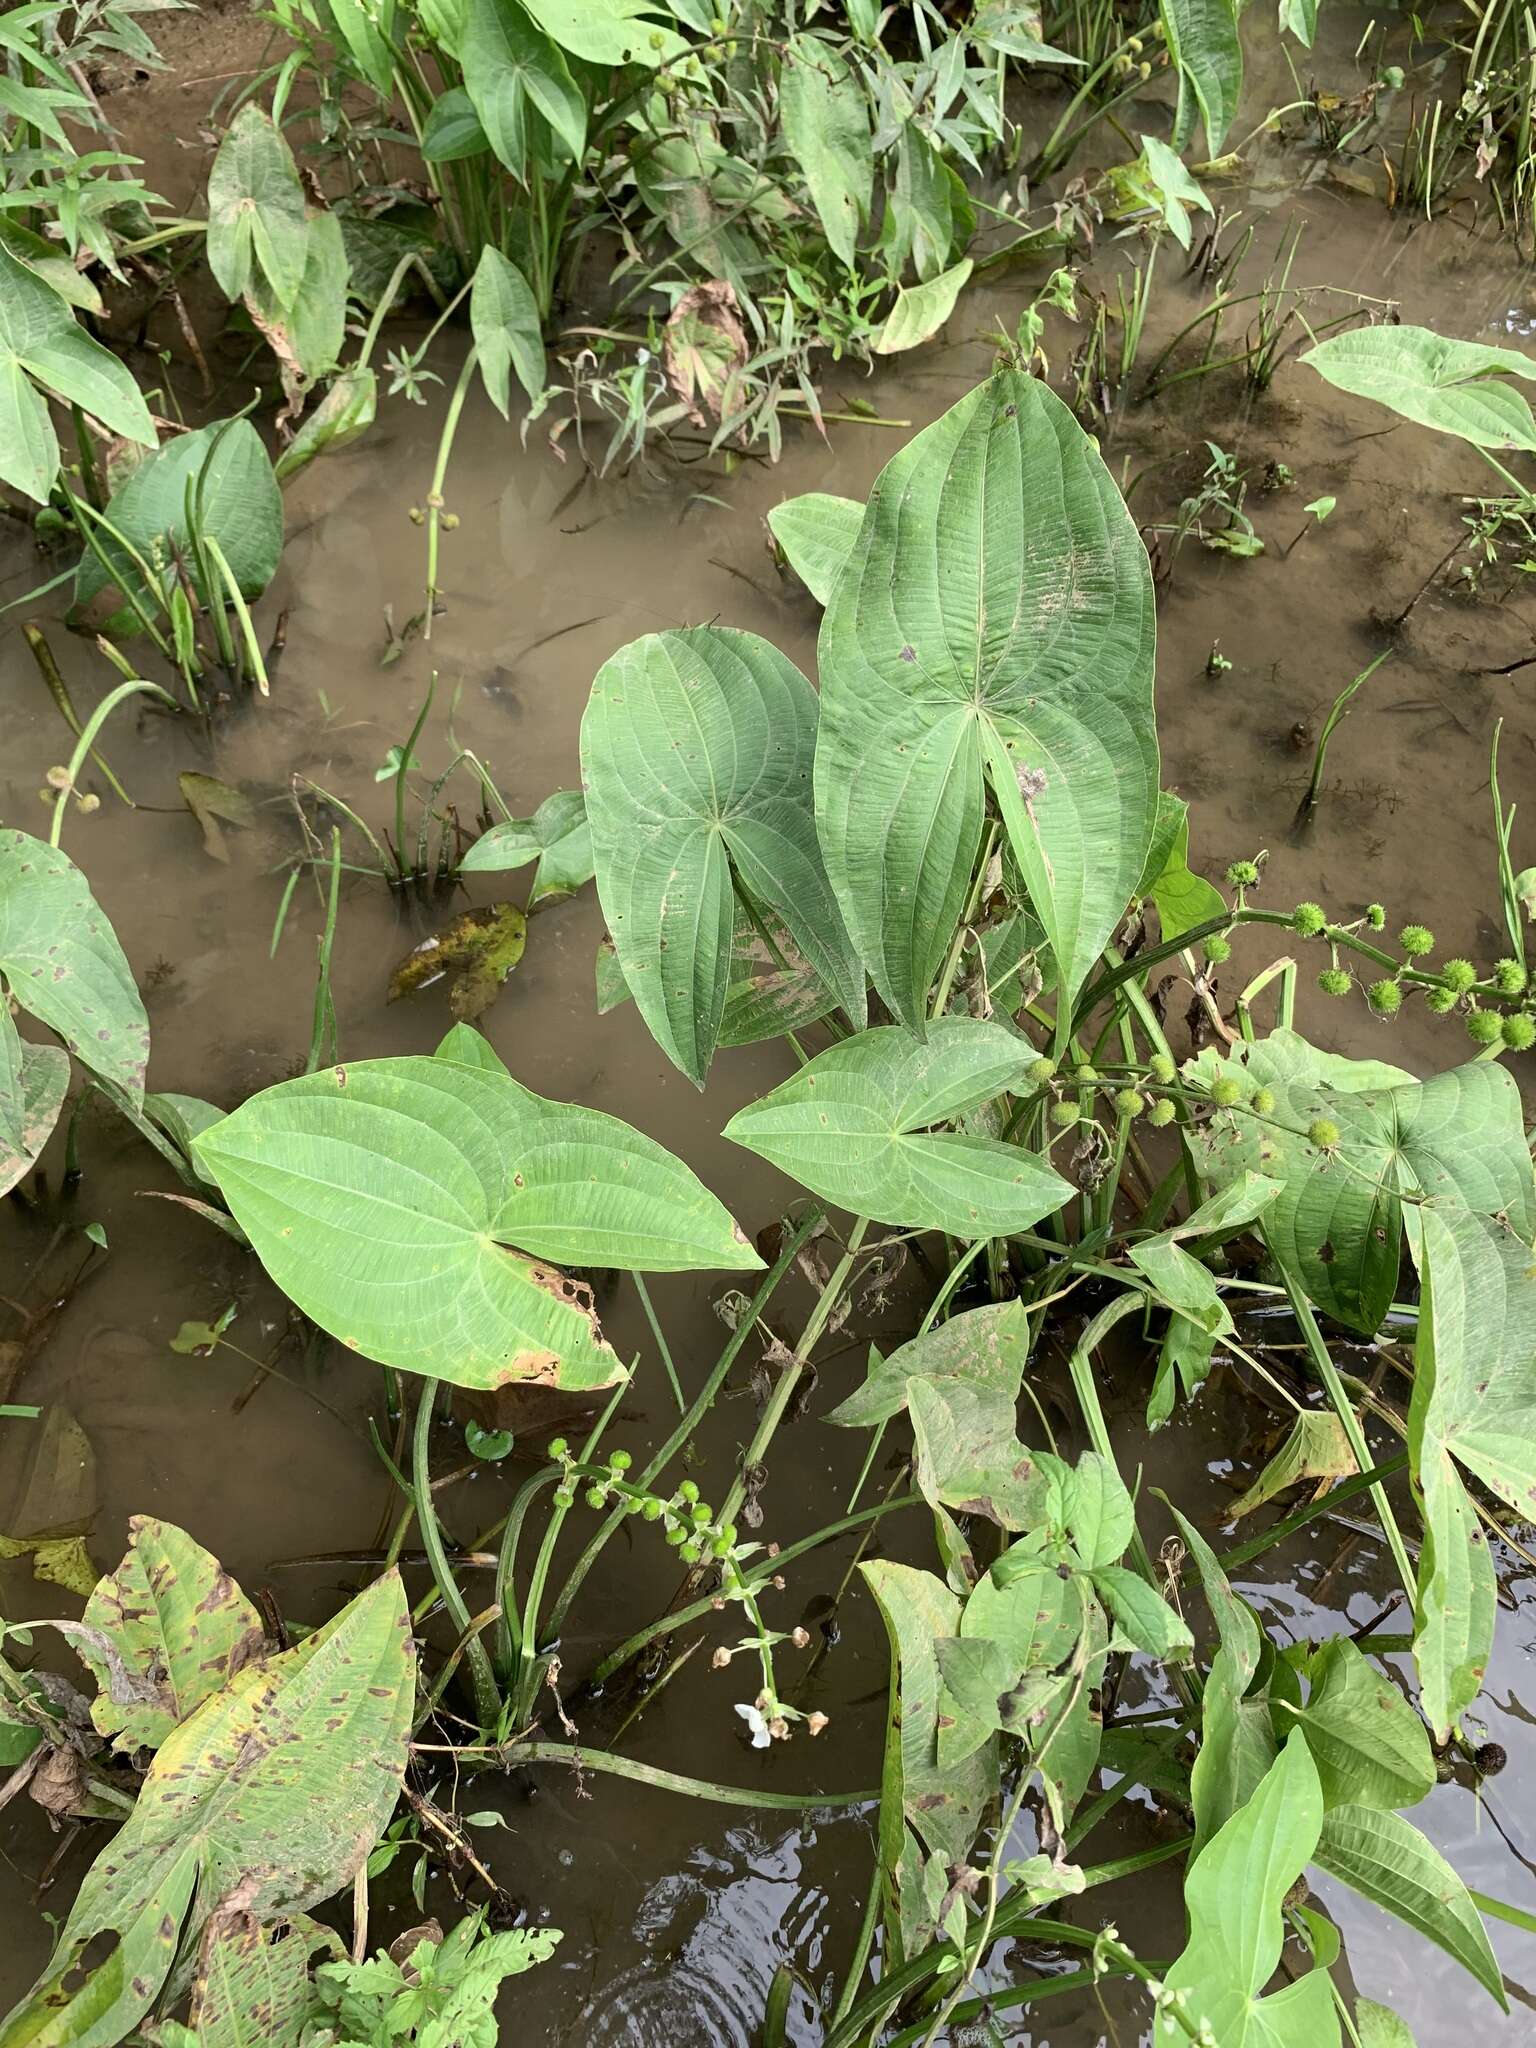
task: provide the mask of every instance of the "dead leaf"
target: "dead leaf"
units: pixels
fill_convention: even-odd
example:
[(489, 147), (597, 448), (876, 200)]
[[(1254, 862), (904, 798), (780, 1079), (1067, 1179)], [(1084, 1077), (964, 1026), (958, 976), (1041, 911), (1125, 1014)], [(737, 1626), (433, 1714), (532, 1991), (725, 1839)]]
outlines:
[(216, 778), (193, 771), (183, 771), (178, 778), (181, 795), (202, 829), (205, 851), (217, 861), (228, 863), (229, 855), (219, 820), (239, 828), (250, 828), (255, 823), (254, 808), (250, 799), (239, 789)]
[(97, 1507), (96, 1460), (87, 1435), (67, 1406), (50, 1402), (38, 1423), (24, 1426), (12, 1423), (0, 1436), (0, 1528), (25, 1545), (79, 1535), (91, 1526)]
[(470, 1022), (481, 1016), (494, 1000), (502, 983), (522, 958), (526, 939), (526, 920), (522, 910), (512, 903), (499, 903), (462, 913), (411, 951), (395, 968), (389, 981), (388, 1000), (392, 1002), (449, 978), (449, 1010), (458, 1021)]
[(54, 1584), (83, 1598), (89, 1597), (98, 1576), (89, 1556), (84, 1537), (79, 1535), (48, 1540), (24, 1539), (0, 1536), (0, 1561), (31, 1554), (33, 1578), (39, 1583)]
[(748, 361), (749, 349), (732, 285), (718, 278), (690, 288), (678, 300), (665, 326), (662, 356), (667, 382), (688, 411), (690, 422), (703, 429), (712, 417), (719, 422), (734, 408), (736, 380)]

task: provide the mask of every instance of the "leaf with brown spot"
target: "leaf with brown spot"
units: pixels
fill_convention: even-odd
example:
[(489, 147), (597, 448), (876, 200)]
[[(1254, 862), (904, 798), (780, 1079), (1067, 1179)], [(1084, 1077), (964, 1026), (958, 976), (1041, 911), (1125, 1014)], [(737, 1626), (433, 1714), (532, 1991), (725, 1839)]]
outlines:
[(7, 1193), (25, 1177), (41, 1154), (57, 1122), (69, 1083), (69, 1059), (61, 1048), (20, 1043), (19, 1088), (14, 1098), (16, 1143), (0, 1135), (0, 1196)]
[(735, 291), (729, 283), (715, 278), (690, 288), (679, 298), (667, 322), (663, 337), (663, 365), (668, 384), (687, 410), (690, 421), (701, 429), (725, 419), (735, 408), (737, 382), (750, 354)]
[(228, 1904), (215, 1912), (205, 1928), (192, 1989), (189, 2019), (201, 2048), (295, 2048), (311, 2005), (310, 1960), (317, 1952), (338, 1959), (345, 1953), (335, 1934), (304, 1915), (292, 1924), (263, 1925), (248, 1911)]
[(229, 856), (220, 821), (241, 828), (250, 828), (255, 822), (254, 808), (250, 798), (237, 788), (214, 777), (194, 771), (182, 771), (177, 780), (184, 801), (202, 829), (205, 851), (216, 860), (227, 864)]
[(177, 1725), (263, 1651), (264, 1639), (259, 1613), (216, 1559), (176, 1525), (145, 1516), (130, 1517), (130, 1546), (118, 1568), (95, 1586), (82, 1619), (105, 1636), (128, 1667), (149, 1682), (151, 1699), (125, 1702), (113, 1699), (106, 1662), (82, 1640), (79, 1652), (102, 1686), (92, 1706), (93, 1725), (122, 1751), (158, 1747)]
[(0, 968), (18, 1005), (59, 1035), (85, 1066), (124, 1089), (136, 1110), (142, 1103), (149, 1042), (147, 1017), (125, 956), (78, 867), (60, 850), (18, 829), (0, 831)]
[(523, 956), (527, 930), (525, 914), (513, 903), (499, 903), (462, 912), (415, 947), (395, 968), (389, 981), (388, 1000), (392, 1002), (449, 978), (449, 1007), (455, 1019), (473, 1022), (491, 1006), (502, 984)]
[(0, 2024), (0, 2042), (7, 2048), (106, 2048), (125, 2039), (149, 2004), (139, 1987), (148, 1981), (157, 1992), (170, 1971), (179, 1931), (197, 1877), (197, 1858), (187, 1853), (172, 1862), (156, 1895), (113, 1930), (113, 1938), (80, 1934), (62, 1941), (48, 1970), (29, 1993)]

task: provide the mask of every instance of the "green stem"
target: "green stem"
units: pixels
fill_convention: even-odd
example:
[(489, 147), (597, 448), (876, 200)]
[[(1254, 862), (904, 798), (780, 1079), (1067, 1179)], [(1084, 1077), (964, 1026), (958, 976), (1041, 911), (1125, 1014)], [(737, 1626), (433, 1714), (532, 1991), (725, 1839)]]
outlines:
[(650, 1328), (661, 1355), (680, 1415), (686, 1415), (687, 1409), (675, 1363), (643, 1277), (639, 1272), (634, 1272), (632, 1276)]
[(454, 439), (478, 358), (476, 349), (471, 345), (452, 393), (440, 437), (428, 501), (428, 562), (423, 639), (431, 640), (438, 585), (439, 540), (443, 488)]
[[(624, 1756), (563, 1743), (530, 1741), (497, 1745), (491, 1753), (500, 1768), (539, 1763), (562, 1763), (580, 1772), (588, 1769), (629, 1779), (660, 1789), (722, 1804), (778, 1811), (845, 1808), (873, 1803), (880, 1796), (877, 1789), (840, 1793), (795, 1795), (728, 1786), (661, 1769)], [(455, 1748), (454, 1755), (472, 1762), (477, 1754), (474, 1748)]]
[(473, 1633), (471, 1616), (450, 1567), (431, 1492), (430, 1475), (430, 1429), (438, 1383), (425, 1380), (418, 1400), (413, 1443), (413, 1490), (417, 1522), (433, 1576), (445, 1608), (465, 1646), (481, 1730), (489, 1734), (499, 1726), (502, 1702), (488, 1653), (478, 1633)]
[(145, 679), (135, 679), (117, 685), (95, 708), (87, 720), (67, 765), (68, 785), (57, 792), (49, 836), (50, 847), (59, 848), (64, 817), (75, 781), (91, 751), (94, 739), (117, 704), (134, 694), (149, 693), (161, 697), (175, 710), (181, 709), (176, 700), (159, 686)]

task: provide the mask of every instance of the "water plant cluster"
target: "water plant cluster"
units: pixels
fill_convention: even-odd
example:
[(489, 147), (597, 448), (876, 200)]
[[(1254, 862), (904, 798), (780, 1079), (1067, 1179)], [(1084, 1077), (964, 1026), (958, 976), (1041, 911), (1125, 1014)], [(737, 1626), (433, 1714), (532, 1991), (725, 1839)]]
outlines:
[[(375, 1443), (399, 1497), (380, 1566), (341, 1611), (292, 1633), (184, 1528), (143, 1514), (112, 1572), (38, 1558), (85, 1601), (79, 1617), (0, 1626), (0, 1770), (54, 1814), (103, 1826), (49, 1966), (0, 2027), (3, 2045), (490, 2043), (502, 1985), (550, 1958), (560, 1933), (518, 1918), (475, 1848), (463, 1797), (482, 1778), (552, 1764), (732, 1806), (873, 1816), (867, 1912), (814, 2019), (823, 2048), (935, 2048), (1112, 1978), (1136, 1986), (1154, 2043), (1402, 2048), (1405, 2020), (1350, 1992), (1308, 1871), (1350, 1887), (1466, 1973), (1468, 1999), (1508, 2008), (1484, 1915), (1536, 1932), (1530, 1914), (1474, 1891), (1409, 1816), (1452, 1763), (1492, 1768), (1475, 1716), (1498, 1620), (1495, 1553), (1536, 1501), (1536, 1187), (1514, 1065), (1536, 1042), (1526, 943), (1536, 899), (1492, 746), (1488, 958), (1447, 957), (1425, 925), (1374, 901), (1274, 903), (1263, 847), (1208, 881), (1192, 860), (1187, 805), (1163, 789), (1154, 701), (1158, 598), (1186, 541), (1257, 553), (1245, 475), (1220, 447), (1173, 521), (1144, 528), (1103, 455), (1126, 408), (1189, 373), (1269, 382), (1280, 363), (1476, 449), (1497, 479), (1473, 540), (1536, 515), (1513, 461), (1536, 452), (1525, 352), (1440, 336), (1356, 295), (1293, 292), (1283, 253), (1237, 356), (1217, 354), (1232, 304), (1207, 179), (1237, 120), (1244, 50), (1230, 7), (779, 7), (738, 0), (277, 0), (280, 56), (224, 107), (202, 218), (170, 216), (116, 150), (84, 148), (94, 52), (154, 60), (140, 3), (1, 16), (0, 479), (66, 564), (54, 578), (116, 678), (83, 718), (41, 627), (27, 641), (72, 738), (37, 817), (0, 826), (0, 1190), (44, 1207), (79, 1179), (84, 1105), (105, 1100), (176, 1178), (176, 1229), (220, 1231), (264, 1271), (309, 1335), (379, 1366)], [(600, 467), (693, 432), (711, 454), (776, 448), (790, 418), (825, 428), (824, 363), (922, 345), (984, 263), (1064, 246), (1018, 196), (1160, 89), (1172, 118), (1098, 185), (1094, 217), (1136, 222), (1145, 253), (1111, 316), (1060, 266), (1033, 296), (985, 382), (894, 450), (865, 502), (816, 493), (777, 506), (772, 537), (822, 613), (814, 682), (770, 640), (717, 621), (633, 639), (593, 676), (568, 786), (519, 818), (473, 751), (421, 768), (433, 697), (383, 768), (388, 825), (296, 776), (299, 852), (273, 894), (279, 932), (308, 876), (325, 906), (306, 1069), (225, 1108), (151, 1087), (142, 984), (72, 854), (123, 792), (101, 752), (116, 707), (140, 697), (205, 733), (276, 687), (254, 611), (282, 556), (284, 480), (373, 423), (383, 347), (394, 396), (425, 398), (457, 336), (425, 529), (424, 637), (440, 612), (449, 454), (473, 381)], [(788, 1076), (719, 1127), (792, 1185), (779, 1214), (734, 1216), (682, 1158), (627, 1121), (526, 1088), (478, 1027), (542, 907), (592, 886), (607, 924), (594, 989), (705, 1095), (721, 1049), (781, 1042)], [(810, 1796), (774, 1787), (780, 1745), (814, 1742), (840, 1775), (837, 1722), (801, 1703), (789, 1663), (810, 1641), (775, 1605), (800, 1560), (840, 1541), (889, 1638), (889, 1714), (878, 1785)], [(1221, 1358), (1265, 1382), (1287, 1431), (1233, 1518), (1311, 1489), (1227, 1551), (1124, 1461), (1104, 1388), (1112, 1355), (1157, 1429), (1200, 1401)], [(443, 979), (454, 1024), (431, 1055), (340, 1045), (329, 970), (345, 872), (418, 894), (528, 867), (526, 903), (461, 911), (395, 969), (391, 996)], [(271, 358), (275, 405), (186, 429), (102, 337), (113, 287), (132, 260), (174, 294), (198, 260)], [(930, 1278), (908, 1341), (844, 1378), (822, 1422), (868, 1446), (858, 1490), (809, 1533), (774, 1533), (758, 1495), (832, 1335), (909, 1246)], [(739, 1784), (656, 1768), (582, 1738), (583, 1706), (698, 1621), (711, 1627), (720, 1704), (747, 1738)], [(477, 1545), (492, 1590), (476, 1593), (433, 1497), (440, 1421), (456, 1400), (553, 1390), (574, 1412)], [(1233, 1584), (1242, 1567), (1347, 1503), (1380, 1553), (1394, 1599), (1375, 1625), (1318, 1643), (1282, 1638)], [(1469, 149), (1515, 223), (1528, 221), (1528, 67), (1496, 6), (1483, 15), (1456, 115), (1410, 130), (1412, 203), (1434, 204)], [(594, 1568), (620, 1535), (677, 1557), (677, 1598), (578, 1670), (562, 1652)], [(1297, 1028), (1301, 994), (1442, 1019), (1437, 1074), (1322, 1050)], [(655, 1273), (717, 1274), (724, 1341), (702, 1375), (681, 1370), (645, 1282)], [(1218, 298), (1149, 368), (1140, 350), (1147, 295), (1171, 245), (1210, 267)], [(1138, 1954), (1091, 1895), (1152, 1870), (1182, 1885), (1183, 1936), (1169, 1955)], [(700, 1424), (748, 1372), (759, 1398), (739, 1459), (695, 1476)], [(1352, 124), (1306, 95), (1295, 106), (1342, 155), (1412, 86), (1382, 71)], [(386, 1951), (370, 1941), (370, 1890), (409, 1867), (423, 1923)], [(675, 1400), (676, 1423), (642, 1451), (613, 1441), (637, 1372)], [(242, 818), (240, 791), (188, 770), (181, 791), (212, 847)], [(1141, 1796), (1170, 1819), (1154, 1847), (1105, 1857), (1096, 1830)], [(606, 1287), (636, 1290), (655, 1352), (626, 1362), (602, 1327)], [(604, 322), (567, 332), (579, 258), (609, 264)], [(452, 1868), (465, 1910), (445, 1934), (423, 1905), (429, 1856)], [(418, 291), (436, 304), (427, 338), (394, 344), (389, 320)], [(1194, 1025), (1171, 1033), (1158, 984), (1166, 967), (1187, 981)], [(1034, 1941), (1071, 1965), (1013, 1983), (1003, 1961)], [(1046, 314), (1075, 322), (1076, 354), (1053, 389)], [(461, 1442), (493, 1471), (513, 1436), (473, 1419)], [(1302, 812), (1319, 802), (1328, 741), (1370, 668), (1333, 705)], [(1283, 0), (1279, 29), (1308, 49), (1317, 9)], [(233, 1311), (178, 1338), (189, 1351), (228, 1345)], [(763, 2040), (786, 2040), (787, 1974), (767, 2001)], [(1054, 1356), (1070, 1403), (1053, 1417), (1038, 1389)], [(1228, 969), (1277, 945), (1228, 1004)]]

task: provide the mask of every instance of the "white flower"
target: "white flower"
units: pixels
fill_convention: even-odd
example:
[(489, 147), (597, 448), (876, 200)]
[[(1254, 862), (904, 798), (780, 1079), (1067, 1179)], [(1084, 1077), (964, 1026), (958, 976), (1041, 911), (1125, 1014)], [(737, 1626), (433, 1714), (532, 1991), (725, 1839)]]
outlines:
[(753, 1748), (769, 1747), (771, 1739), (768, 1723), (765, 1717), (755, 1704), (736, 1703), (734, 1711), (746, 1721), (751, 1732)]

